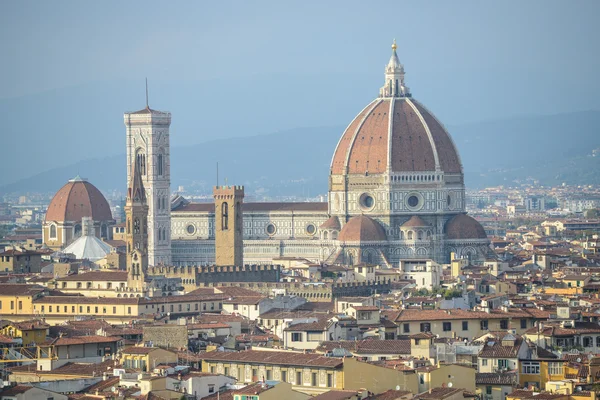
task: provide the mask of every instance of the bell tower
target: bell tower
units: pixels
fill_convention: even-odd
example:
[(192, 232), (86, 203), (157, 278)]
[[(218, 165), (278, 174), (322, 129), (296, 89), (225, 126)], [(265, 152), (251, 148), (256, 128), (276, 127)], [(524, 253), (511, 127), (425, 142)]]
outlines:
[(169, 142), (171, 117), (170, 113), (150, 109), (147, 102), (146, 108), (136, 112), (124, 113), (127, 136), (127, 146), (128, 184), (131, 180), (131, 165), (137, 162), (140, 175), (146, 191), (148, 210), (148, 265), (171, 264), (171, 218), (170, 195), (170, 146)]
[(127, 264), (127, 281), (129, 290), (135, 292), (144, 292), (146, 275), (148, 264), (148, 211), (149, 209), (140, 171), (138, 164), (134, 162), (131, 169), (130, 180), (125, 207), (126, 219)]
[(243, 266), (243, 210), (244, 186), (216, 186), (213, 190), (215, 209), (215, 258), (217, 266)]

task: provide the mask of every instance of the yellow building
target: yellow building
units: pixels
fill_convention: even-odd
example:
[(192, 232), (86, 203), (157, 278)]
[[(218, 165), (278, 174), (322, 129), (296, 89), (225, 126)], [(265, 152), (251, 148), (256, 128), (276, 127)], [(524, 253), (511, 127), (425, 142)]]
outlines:
[(124, 368), (139, 369), (146, 372), (150, 372), (157, 366), (161, 364), (166, 364), (177, 363), (178, 357), (176, 352), (156, 347), (145, 347), (133, 346), (123, 349), (121, 352), (121, 361)]
[(0, 284), (0, 315), (7, 317), (12, 320), (9, 316), (24, 316), (25, 319), (29, 319), (34, 315), (33, 308), (33, 301), (41, 297), (44, 293), (48, 293), (47, 289), (41, 286), (36, 285), (18, 284)]
[(417, 368), (417, 374), (419, 382), (419, 393), (421, 393), (437, 387), (450, 387), (461, 388), (474, 393), (476, 389), (476, 379), (475, 381), (476, 372), (475, 368), (470, 367), (458, 364), (438, 364), (440, 365)]
[(14, 322), (10, 322), (0, 329), (0, 335), (6, 336), (12, 338), (21, 338), (23, 346), (28, 346), (32, 344), (41, 343), (45, 342), (48, 331), (49, 325), (37, 320), (30, 320), (32, 321)]
[(312, 353), (308, 354), (282, 351), (264, 351), (250, 350), (241, 352), (211, 352), (199, 355), (202, 359), (202, 370), (207, 372), (224, 374), (235, 378), (240, 383), (246, 383), (264, 380), (274, 380), (290, 383), (294, 390), (313, 395), (325, 392), (329, 390), (353, 389), (357, 390), (363, 388), (375, 393), (379, 393), (400, 386), (402, 390), (407, 390), (417, 394), (418, 387), (416, 374), (411, 370), (388, 368), (383, 365), (357, 361), (353, 358), (344, 358), (326, 357)]
[(525, 360), (520, 360), (519, 377), (519, 383), (521, 387), (530, 388), (534, 387), (538, 390), (544, 389), (549, 381), (560, 381), (565, 379), (565, 374), (568, 372), (566, 366), (566, 360), (555, 358), (535, 358), (537, 359)]

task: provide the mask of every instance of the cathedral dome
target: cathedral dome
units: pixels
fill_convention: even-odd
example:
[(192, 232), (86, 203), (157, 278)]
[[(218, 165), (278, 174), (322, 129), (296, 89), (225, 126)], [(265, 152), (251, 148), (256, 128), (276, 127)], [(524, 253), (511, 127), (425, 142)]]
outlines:
[(86, 180), (78, 177), (71, 180), (56, 193), (51, 202), (46, 213), (45, 221), (56, 221), (60, 222), (69, 221), (81, 221), (83, 217), (91, 217), (93, 221), (109, 221), (113, 220), (112, 214), (108, 203), (102, 193), (93, 185)]
[(455, 216), (446, 223), (445, 228), (446, 236), (448, 240), (471, 239), (487, 239), (487, 235), (481, 224), (473, 218), (465, 214), (460, 214)]
[(458, 152), (449, 134), (435, 116), (420, 103), (413, 99), (408, 89), (404, 84), (404, 68), (398, 59), (394, 42), (392, 56), (385, 70), (385, 84), (380, 93), (380, 97), (373, 101), (362, 110), (348, 126), (339, 141), (334, 153), (331, 164), (331, 175), (373, 174), (434, 171), (452, 174), (462, 174), (462, 167)]
[(340, 232), (338, 239), (341, 241), (355, 242), (374, 241), (386, 241), (387, 237), (384, 229), (378, 222), (364, 215), (360, 215), (351, 218), (344, 226)]

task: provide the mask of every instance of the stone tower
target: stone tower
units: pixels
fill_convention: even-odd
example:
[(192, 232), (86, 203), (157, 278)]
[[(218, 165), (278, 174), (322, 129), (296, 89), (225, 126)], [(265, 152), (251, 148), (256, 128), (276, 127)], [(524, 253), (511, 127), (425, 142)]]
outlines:
[(140, 293), (144, 291), (146, 274), (148, 265), (148, 213), (149, 209), (143, 183), (140, 169), (137, 163), (133, 163), (132, 165), (125, 208), (126, 218), (127, 266), (127, 272), (128, 290)]
[(148, 265), (171, 264), (171, 219), (170, 196), (170, 155), (169, 132), (172, 114), (151, 109), (147, 106), (143, 110), (124, 114), (127, 136), (128, 183), (131, 181), (131, 165), (136, 161), (146, 192), (149, 210), (148, 217)]
[(215, 203), (215, 258), (217, 266), (243, 266), (243, 206), (244, 190), (243, 186), (216, 186), (213, 191)]

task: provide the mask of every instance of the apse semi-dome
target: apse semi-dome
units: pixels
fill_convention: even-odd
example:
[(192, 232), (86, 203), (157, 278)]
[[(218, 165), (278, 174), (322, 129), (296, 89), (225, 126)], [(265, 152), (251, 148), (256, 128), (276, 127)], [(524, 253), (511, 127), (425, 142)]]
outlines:
[(350, 218), (348, 221), (343, 227), (339, 234), (338, 240), (343, 241), (352, 242), (379, 241), (386, 241), (387, 237), (384, 229), (378, 222), (364, 215), (360, 215)]
[(473, 218), (465, 214), (458, 214), (451, 219), (446, 223), (445, 230), (446, 236), (448, 240), (477, 239), (487, 239), (487, 235), (481, 224)]
[(83, 217), (90, 217), (95, 221), (108, 221), (113, 219), (109, 204), (101, 192), (94, 185), (79, 176), (68, 181), (54, 196), (47, 210), (45, 220), (48, 221), (81, 221)]

